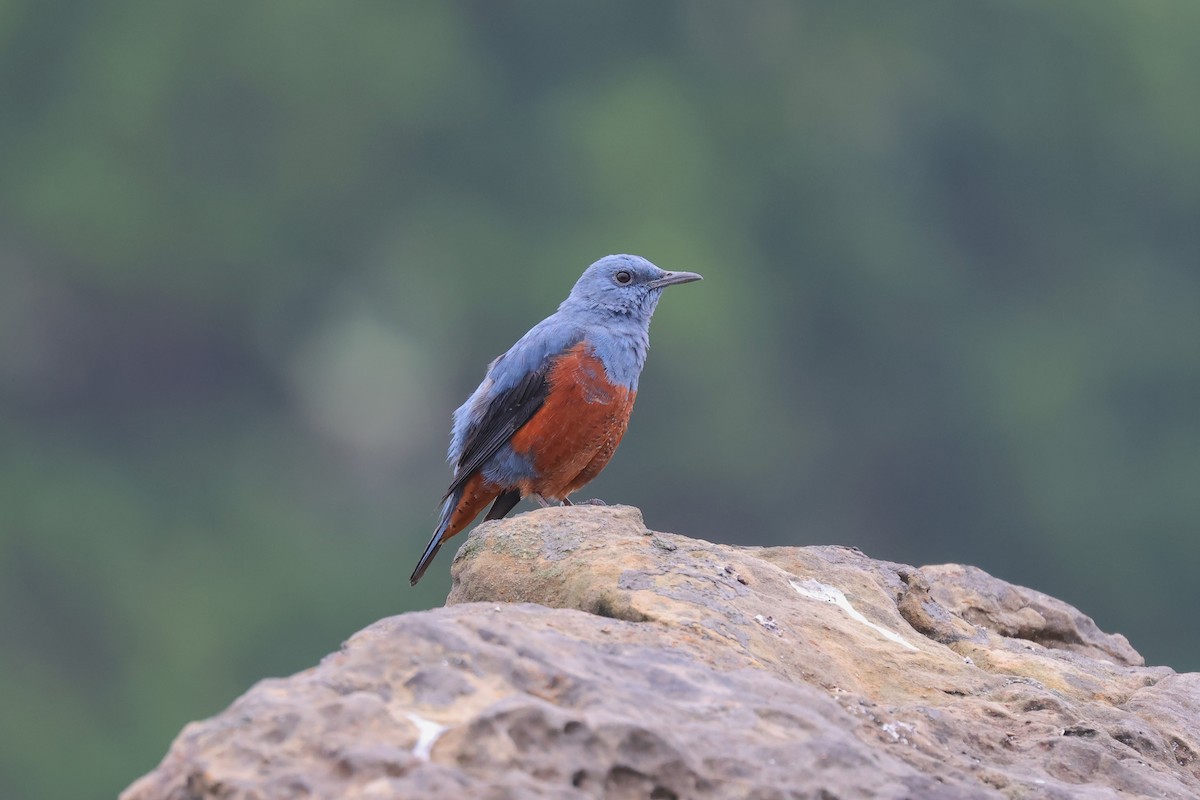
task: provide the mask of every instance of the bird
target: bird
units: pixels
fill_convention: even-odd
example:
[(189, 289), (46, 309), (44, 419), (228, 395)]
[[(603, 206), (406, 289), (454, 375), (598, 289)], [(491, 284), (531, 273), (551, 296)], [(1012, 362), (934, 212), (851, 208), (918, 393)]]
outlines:
[(454, 413), (448, 457), (454, 477), (442, 500), (438, 524), (409, 581), (415, 587), (445, 541), (462, 531), (491, 503), (486, 520), (502, 519), (522, 498), (531, 496), (544, 507), (554, 502), (572, 506), (569, 496), (597, 476), (608, 463), (627, 428), (649, 346), (649, 324), (665, 287), (702, 280), (695, 272), (664, 270), (636, 254), (609, 255), (588, 266), (555, 312), (528, 331), (509, 350), (491, 362), (480, 385)]

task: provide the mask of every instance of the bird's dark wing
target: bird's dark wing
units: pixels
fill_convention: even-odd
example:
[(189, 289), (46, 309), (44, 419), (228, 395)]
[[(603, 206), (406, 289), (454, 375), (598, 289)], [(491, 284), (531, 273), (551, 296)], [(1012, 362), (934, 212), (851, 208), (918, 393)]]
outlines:
[(496, 395), (488, 404), (480, 420), (468, 429), (464, 446), (455, 471), (455, 478), (442, 500), (457, 492), (534, 414), (543, 404), (549, 389), (548, 374), (556, 358), (547, 356), (538, 368), (527, 373), (510, 388)]

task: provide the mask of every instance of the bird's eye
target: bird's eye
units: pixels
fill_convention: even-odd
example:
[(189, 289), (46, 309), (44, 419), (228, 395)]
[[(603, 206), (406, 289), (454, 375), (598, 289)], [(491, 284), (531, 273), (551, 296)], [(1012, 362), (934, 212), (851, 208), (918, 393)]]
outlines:
[(631, 272), (624, 270), (616, 272), (614, 278), (617, 283), (621, 285), (627, 285), (632, 282), (633, 278)]

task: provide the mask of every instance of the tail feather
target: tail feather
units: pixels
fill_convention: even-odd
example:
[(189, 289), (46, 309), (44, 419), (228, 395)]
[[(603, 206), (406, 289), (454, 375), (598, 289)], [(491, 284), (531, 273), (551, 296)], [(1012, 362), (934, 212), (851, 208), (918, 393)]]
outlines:
[(440, 549), (441, 543), (441, 530), (438, 530), (433, 536), (419, 562), (410, 577), (410, 586), (415, 586), (420, 580)]
[(497, 497), (491, 508), (485, 518), (485, 520), (491, 520), (500, 519), (507, 515), (520, 500), (521, 496), (519, 490), (513, 489), (504, 492)]
[[(480, 476), (476, 475), (444, 499), (438, 525), (423, 554), (410, 578), (410, 585), (415, 585), (421, 578), (436, 555), (443, 542), (463, 530), (479, 513), (485, 507), (501, 493), (499, 488), (485, 482)], [(515, 501), (505, 509), (505, 513), (515, 505)]]
[(458, 506), (463, 492), (461, 487), (458, 491), (444, 497), (438, 525), (423, 554), (410, 577), (410, 586), (415, 586), (436, 556), (444, 539), (449, 537), (445, 534), (454, 516), (454, 511)]

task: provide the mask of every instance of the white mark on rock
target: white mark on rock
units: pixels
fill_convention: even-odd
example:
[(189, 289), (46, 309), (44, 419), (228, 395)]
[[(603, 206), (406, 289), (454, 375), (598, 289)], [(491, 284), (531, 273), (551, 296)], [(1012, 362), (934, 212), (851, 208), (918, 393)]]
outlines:
[(912, 724), (900, 722), (889, 722), (882, 725), (881, 728), (891, 739), (894, 742), (905, 744), (909, 744), (908, 736), (916, 729)]
[(919, 649), (895, 632), (874, 623), (869, 620), (854, 608), (840, 589), (810, 579), (800, 582), (789, 580), (790, 584), (801, 596), (839, 606), (853, 619), (875, 630), (886, 638), (910, 650), (918, 651)]
[(430, 761), (432, 748), (437, 740), (447, 727), (435, 722), (426, 719), (412, 712), (405, 712), (405, 716), (418, 728), (418, 740), (413, 749), (413, 755), (423, 761)]

